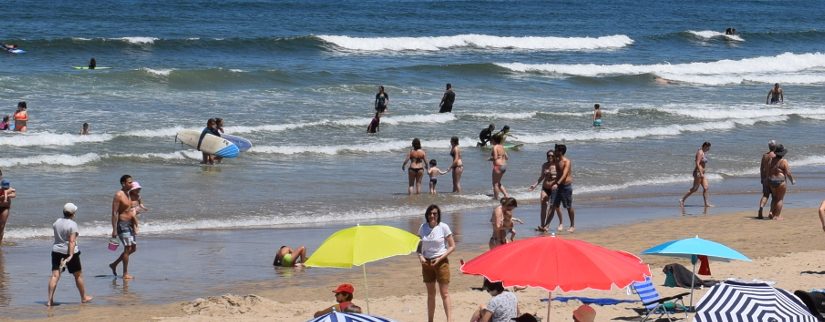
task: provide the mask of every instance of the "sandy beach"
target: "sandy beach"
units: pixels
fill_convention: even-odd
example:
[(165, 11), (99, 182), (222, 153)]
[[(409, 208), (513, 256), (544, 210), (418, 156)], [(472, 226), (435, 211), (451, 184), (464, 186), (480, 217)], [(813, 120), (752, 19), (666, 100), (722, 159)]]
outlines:
[[(789, 290), (823, 288), (825, 282), (819, 274), (802, 273), (808, 271), (825, 272), (825, 244), (821, 241), (825, 237), (814, 209), (787, 209), (784, 221), (756, 220), (750, 211), (708, 216), (684, 216), (563, 235), (560, 237), (580, 239), (607, 247), (634, 253), (668, 240), (698, 236), (725, 244), (750, 257), (754, 262), (711, 262), (712, 277), (701, 277), (721, 280), (729, 278), (775, 281), (775, 286)], [(49, 310), (45, 308), (30, 308), (30, 314), (62, 317), (68, 320), (101, 321), (128, 312), (129, 319), (143, 321), (223, 321), (229, 319), (239, 321), (307, 321), (315, 311), (332, 304), (331, 290), (339, 283), (348, 282), (355, 286), (355, 303), (366, 309), (364, 281), (359, 267), (348, 270), (338, 270), (322, 281), (326, 286), (305, 287), (298, 271), (294, 278), (275, 282), (267, 281), (242, 285), (222, 285), (230, 294), (202, 294), (201, 298), (165, 304), (109, 305), (68, 305)], [(404, 321), (426, 320), (425, 292), (416, 258), (411, 255), (397, 257), (368, 265), (370, 309), (372, 314)], [(452, 282), (450, 287), (455, 321), (467, 321), (477, 305), (489, 301), (487, 293), (469, 290), (482, 282), (479, 277), (459, 274), (457, 265), (453, 264)], [(528, 289), (517, 293), (521, 312), (537, 313), (542, 317), (546, 315), (546, 303), (538, 301), (548, 295), (540, 289)], [(597, 308), (597, 320), (626, 320), (635, 316), (634, 304), (622, 304)], [(650, 265), (656, 285), (663, 284), (662, 266), (671, 263), (690, 264), (684, 259), (655, 256), (641, 256)], [(555, 296), (580, 296), (636, 299), (636, 295), (628, 295), (624, 288), (608, 291), (593, 291), (554, 293)], [(483, 244), (459, 244), (456, 252), (451, 257), (452, 263), (473, 258), (487, 249)], [(560, 303), (553, 301), (550, 321), (566, 321), (579, 302)], [(681, 293), (687, 289), (657, 286), (662, 295)], [(435, 320), (445, 321), (439, 301)], [(704, 294), (705, 289), (696, 290), (695, 302)]]

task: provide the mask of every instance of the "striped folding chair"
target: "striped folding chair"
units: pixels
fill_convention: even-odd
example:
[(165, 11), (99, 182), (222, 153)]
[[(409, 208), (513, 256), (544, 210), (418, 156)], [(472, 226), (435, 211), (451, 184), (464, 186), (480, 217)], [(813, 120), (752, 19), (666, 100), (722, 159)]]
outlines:
[[(679, 307), (680, 304), (683, 309), (684, 307), (683, 297), (689, 295), (689, 292), (682, 293), (674, 296), (662, 298), (657, 291), (649, 276), (644, 282), (633, 282), (632, 287), (633, 291), (638, 294), (643, 304), (644, 308), (639, 310), (641, 321), (647, 321), (653, 316), (657, 315), (654, 321), (666, 315), (668, 320), (672, 321), (674, 317), (670, 314), (676, 312), (675, 308)], [(687, 310), (684, 310), (685, 314), (685, 318), (687, 318)]]

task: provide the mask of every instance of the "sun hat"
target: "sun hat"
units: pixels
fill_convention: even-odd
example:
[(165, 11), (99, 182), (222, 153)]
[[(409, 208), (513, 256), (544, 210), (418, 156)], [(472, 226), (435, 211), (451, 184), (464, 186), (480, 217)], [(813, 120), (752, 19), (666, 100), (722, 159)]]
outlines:
[(354, 288), (351, 284), (345, 283), (346, 284), (341, 284), (334, 290), (332, 291), (335, 293), (343, 293), (354, 294)]
[(63, 211), (68, 213), (75, 214), (78, 208), (75, 204), (71, 203), (66, 203), (63, 208)]
[(779, 144), (774, 152), (775, 155), (780, 157), (784, 156), (787, 152), (787, 151), (784, 146), (785, 145)]
[(588, 305), (583, 304), (576, 309), (573, 313), (573, 315), (578, 321), (583, 322), (594, 322), (595, 320), (596, 313), (594, 309)]
[(142, 188), (138, 181), (133, 181), (131, 187), (129, 191), (136, 190), (136, 189), (140, 189)]

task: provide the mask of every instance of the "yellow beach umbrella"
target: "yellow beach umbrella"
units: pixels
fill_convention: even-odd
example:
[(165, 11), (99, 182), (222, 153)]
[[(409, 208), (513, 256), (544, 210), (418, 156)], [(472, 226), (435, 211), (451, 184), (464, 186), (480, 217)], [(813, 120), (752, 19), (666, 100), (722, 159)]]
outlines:
[(362, 266), (365, 283), (365, 290), (367, 302), (367, 310), (369, 314), (369, 305), (366, 272), (366, 263), (375, 261), (399, 255), (405, 255), (415, 251), (420, 240), (418, 236), (401, 229), (389, 226), (379, 225), (362, 226), (358, 225), (335, 232), (323, 242), (304, 264), (309, 267), (351, 268), (353, 266)]

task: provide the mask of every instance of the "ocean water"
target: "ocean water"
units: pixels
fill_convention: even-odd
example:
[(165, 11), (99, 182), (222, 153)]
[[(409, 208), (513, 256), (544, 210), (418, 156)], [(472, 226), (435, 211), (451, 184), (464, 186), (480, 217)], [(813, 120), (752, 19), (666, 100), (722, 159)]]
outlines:
[[(144, 234), (169, 235), (184, 231), (349, 223), (419, 216), (427, 204), (437, 203), (452, 211), (491, 207), (489, 152), (474, 148), (478, 132), (489, 123), (509, 126), (523, 149), (510, 152), (510, 165), (503, 182), (519, 201), (536, 201), (539, 193), (526, 190), (537, 176), (545, 151), (557, 143), (566, 142), (573, 161), (577, 204), (601, 198), (656, 195), (675, 200), (690, 185), (693, 155), (703, 141), (711, 141), (709, 172), (715, 194), (759, 190), (757, 175), (759, 158), (769, 138), (784, 142), (793, 169), (815, 178), (825, 174), (823, 86), (825, 82), (825, 3), (805, 1), (695, 1), (682, 3), (622, 1), (500, 2), (452, 1), (246, 1), (177, 3), (162, 1), (108, 1), (85, 5), (64, 1), (37, 3), (10, 1), (0, 3), (5, 16), (2, 42), (15, 43), (29, 53), (0, 57), (0, 114), (12, 114), (18, 100), (29, 102), (29, 133), (0, 133), (0, 170), (18, 191), (5, 237), (15, 240), (51, 237), (50, 225), (66, 201), (80, 206), (79, 219), (84, 235), (102, 236), (109, 232), (110, 202), (122, 174), (131, 174), (143, 185), (143, 197), (151, 210), (143, 216)], [(406, 196), (407, 176), (399, 169), (413, 137), (420, 138), (429, 157), (448, 165), (449, 137), (459, 136), (465, 163), (462, 194)], [(228, 133), (250, 138), (256, 146), (239, 157), (208, 168), (198, 165), (199, 153), (173, 141), (178, 129), (201, 129), (209, 117), (224, 117)], [(378, 84), (386, 86), (391, 103), (378, 135), (365, 134)], [(445, 84), (452, 83), (458, 96), (452, 114), (436, 114)], [(784, 106), (764, 105), (767, 90), (778, 81), (785, 90)], [(590, 127), (593, 103), (601, 104), (606, 114), (603, 128)], [(800, 177), (798, 188), (825, 192), (825, 182)], [(109, 70), (77, 71), (92, 57)], [(449, 175), (439, 178), (439, 191), (451, 191)], [(92, 136), (77, 136), (83, 122), (91, 123)], [(727, 26), (737, 28), (738, 36), (730, 39), (721, 34)]]

